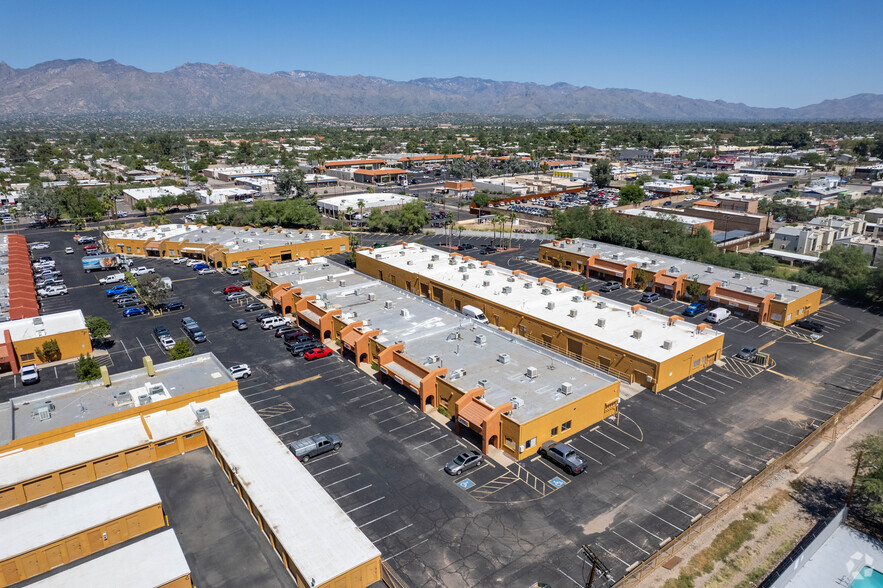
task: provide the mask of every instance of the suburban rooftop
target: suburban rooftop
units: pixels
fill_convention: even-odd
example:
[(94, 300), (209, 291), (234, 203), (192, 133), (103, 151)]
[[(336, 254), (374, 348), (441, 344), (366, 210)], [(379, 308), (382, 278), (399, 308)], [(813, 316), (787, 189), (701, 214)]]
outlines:
[[(440, 367), (449, 368), (445, 379), (465, 392), (481, 385), (485, 388), (484, 401), (491, 406), (501, 405), (516, 397), (525, 402), (510, 415), (513, 420), (523, 423), (565, 404), (605, 388), (617, 379), (577, 362), (552, 353), (525, 340), (481, 324), (445, 307), (335, 263), (315, 259), (274, 265), (268, 270), (257, 268), (252, 270), (271, 278), (277, 283), (291, 282), (291, 287), (301, 288), (301, 296), (317, 296), (317, 305), (341, 310), (340, 320), (348, 324), (359, 320), (366, 324), (359, 331), (379, 330), (376, 340), (385, 346), (400, 342), (404, 343), (403, 356), (430, 370)], [(525, 375), (528, 367), (536, 367), (539, 375), (532, 379)], [(570, 394), (566, 395), (559, 391), (565, 381), (571, 384)], [(416, 373), (411, 384), (418, 384)]]
[(710, 219), (677, 214), (670, 212), (664, 212), (652, 210), (635, 209), (619, 210), (617, 213), (619, 214), (636, 217), (645, 217), (658, 220), (670, 220), (689, 225), (703, 224), (711, 222)]
[(123, 239), (157, 241), (168, 239), (172, 243), (188, 243), (196, 246), (203, 245), (218, 244), (230, 251), (249, 250), (307, 242), (336, 237), (336, 233), (317, 231), (303, 231), (295, 229), (280, 229), (244, 228), (224, 226), (212, 226), (192, 224), (167, 224), (154, 227), (147, 226), (125, 229), (105, 231), (105, 237), (115, 239)]
[(547, 243), (543, 246), (558, 248), (568, 252), (582, 254), (587, 256), (596, 255), (605, 260), (613, 260), (623, 264), (636, 263), (637, 268), (650, 272), (665, 269), (667, 273), (676, 275), (687, 274), (689, 278), (707, 286), (718, 282), (725, 288), (745, 291), (749, 287), (754, 295), (764, 296), (768, 294), (781, 295), (777, 300), (789, 301), (796, 300), (820, 288), (760, 275), (702, 263), (580, 238)]
[(9, 330), (12, 341), (17, 341), (45, 336), (52, 336), (76, 330), (83, 330), (87, 328), (85, 322), (84, 316), (81, 309), (68, 311), (9, 321), (3, 324), (3, 330)]

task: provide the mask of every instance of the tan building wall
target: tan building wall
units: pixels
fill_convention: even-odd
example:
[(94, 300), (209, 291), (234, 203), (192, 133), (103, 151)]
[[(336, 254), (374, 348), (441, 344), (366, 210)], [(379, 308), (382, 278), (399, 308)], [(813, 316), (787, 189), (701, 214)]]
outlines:
[(82, 354), (91, 354), (93, 350), (88, 329), (82, 329), (58, 334), (39, 337), (14, 342), (13, 345), (19, 366), (38, 364), (42, 363), (34, 350), (42, 347), (43, 343), (53, 339), (57, 341), (61, 355), (61, 359), (77, 358)]
[(654, 208), (655, 211), (670, 213), (680, 216), (690, 216), (709, 219), (713, 221), (713, 229), (720, 231), (744, 230), (753, 233), (760, 233), (769, 231), (769, 215), (759, 215), (737, 214), (732, 211), (724, 211), (714, 208), (695, 206), (685, 210), (664, 208)]
[(385, 263), (371, 256), (357, 256), (358, 270), (458, 311), (467, 304), (482, 309), (492, 325), (528, 339), (633, 383), (638, 383), (655, 391), (659, 390), (701, 371), (722, 356), (723, 337), (717, 337), (663, 363), (633, 354), (604, 341), (590, 338), (585, 335), (565, 329), (532, 316), (519, 313), (470, 292), (461, 291), (447, 284), (424, 278), (416, 274)]
[(153, 505), (67, 537), (0, 562), (0, 587), (8, 586), (46, 572), (54, 568), (91, 555), (118, 544), (165, 526), (165, 520), (161, 502)]

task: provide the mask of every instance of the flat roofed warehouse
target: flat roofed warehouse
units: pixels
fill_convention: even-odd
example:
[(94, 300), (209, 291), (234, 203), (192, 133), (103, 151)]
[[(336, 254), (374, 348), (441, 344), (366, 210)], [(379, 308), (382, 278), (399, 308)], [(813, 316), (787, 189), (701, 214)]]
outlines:
[(191, 224), (169, 224), (157, 226), (105, 231), (103, 235), (106, 251), (131, 255), (162, 257), (188, 257), (200, 259), (217, 268), (254, 264), (259, 265), (290, 260), (302, 257), (315, 257), (348, 251), (349, 241), (347, 236), (331, 232), (311, 231), (300, 229), (207, 226)]
[(375, 250), (359, 250), (356, 256), (358, 270), (458, 310), (467, 305), (480, 307), (493, 325), (557, 350), (630, 382), (658, 391), (708, 367), (722, 355), (723, 334), (702, 325), (697, 326), (683, 322), (679, 317), (663, 317), (638, 305), (628, 305), (574, 288), (564, 283), (556, 284), (547, 278), (534, 278), (518, 270), (512, 271), (460, 255), (411, 244), (403, 244)]
[(299, 322), (315, 327), (323, 338), (340, 338), (344, 355), (358, 362), (376, 362), (380, 372), (419, 396), (424, 411), (428, 405), (444, 407), (458, 424), (470, 428), (482, 437), (484, 451), (495, 445), (519, 460), (533, 454), (545, 439), (560, 440), (615, 413), (618, 407), (619, 381), (612, 376), (556, 354), (530, 342), (504, 334), (449, 309), (339, 265), (314, 259), (253, 270), (253, 280), (258, 288), (271, 290), (279, 310), (296, 314)]
[(728, 306), (761, 323), (768, 322), (786, 326), (818, 310), (821, 299), (821, 288), (712, 265), (584, 239), (567, 239), (541, 244), (539, 260), (550, 265), (576, 271), (582, 275), (616, 280), (627, 286), (636, 286), (636, 277), (642, 276), (643, 287), (649, 287), (655, 292), (677, 299), (687, 296), (687, 287), (692, 281), (700, 285), (701, 293), (697, 298), (703, 298), (712, 306)]

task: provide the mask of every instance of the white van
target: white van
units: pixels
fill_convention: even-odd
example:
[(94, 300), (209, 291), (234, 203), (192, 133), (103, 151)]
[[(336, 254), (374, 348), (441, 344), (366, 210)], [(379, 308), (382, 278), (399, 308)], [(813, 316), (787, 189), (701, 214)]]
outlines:
[(706, 320), (711, 323), (718, 323), (722, 322), (731, 316), (732, 312), (727, 309), (723, 308), (716, 308), (708, 313)]
[(462, 307), (462, 314), (467, 317), (471, 318), (480, 323), (484, 324), (488, 324), (489, 322), (487, 318), (479, 308), (472, 306), (467, 305)]
[(261, 327), (263, 330), (267, 330), (281, 326), (290, 324), (289, 319), (282, 317), (277, 316), (275, 317), (269, 317), (262, 319), (261, 323)]

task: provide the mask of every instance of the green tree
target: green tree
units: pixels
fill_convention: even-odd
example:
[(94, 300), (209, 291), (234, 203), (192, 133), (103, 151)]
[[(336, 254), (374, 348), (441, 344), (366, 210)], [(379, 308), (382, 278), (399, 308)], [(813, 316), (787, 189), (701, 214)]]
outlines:
[(174, 360), (186, 358), (192, 356), (194, 351), (193, 347), (189, 340), (185, 339), (179, 339), (169, 352), (168, 356), (170, 360)]
[(57, 340), (53, 339), (45, 340), (41, 347), (35, 348), (35, 354), (41, 362), (51, 362), (61, 360), (61, 352)]
[(851, 461), (854, 467), (858, 463), (859, 455), (861, 455), (861, 460), (855, 480), (853, 502), (858, 504), (874, 517), (883, 517), (883, 433), (870, 433), (849, 447), (852, 457)]
[(612, 174), (611, 165), (609, 160), (601, 160), (591, 167), (591, 173), (592, 179), (595, 185), (600, 188), (604, 188), (609, 186), (612, 180)]
[(56, 220), (60, 218), (62, 211), (62, 202), (60, 190), (52, 189), (45, 189), (38, 185), (29, 185), (19, 204), (19, 209), (25, 213), (36, 217), (45, 216), (49, 219)]
[(490, 204), (491, 200), (490, 196), (486, 193), (482, 192), (476, 192), (471, 202), (480, 208), (488, 206)]
[(189, 209), (194, 205), (199, 203), (199, 199), (195, 193), (190, 191), (184, 193), (177, 196), (175, 200), (175, 204), (179, 206), (185, 206)]
[(97, 341), (102, 341), (110, 334), (111, 328), (111, 323), (102, 317), (96, 316), (86, 316), (84, 321), (89, 332), (90, 338)]
[(167, 302), (171, 299), (171, 292), (160, 276), (154, 273), (138, 276), (136, 279), (136, 288), (142, 299), (150, 308), (154, 308), (158, 305)]
[(724, 185), (728, 183), (729, 176), (726, 172), (722, 172), (717, 174), (713, 177), (714, 183), (718, 185)]
[(659, 175), (660, 180), (661, 179), (668, 179), (670, 180), (674, 178), (673, 174), (669, 172), (664, 172)]
[(89, 381), (97, 379), (101, 377), (100, 367), (97, 361), (92, 356), (87, 354), (88, 355), (80, 355), (78, 360), (74, 366), (76, 375), (78, 381)]
[(141, 199), (135, 201), (133, 205), (134, 209), (141, 212), (146, 216), (148, 209), (152, 208), (152, 203), (150, 199)]
[(294, 170), (290, 169), (285, 169), (278, 173), (276, 177), (276, 192), (281, 196), (289, 196), (292, 192), (294, 184), (295, 178)]
[(645, 197), (644, 189), (637, 185), (631, 184), (625, 186), (620, 189), (619, 198), (619, 205), (637, 204), (644, 201)]

